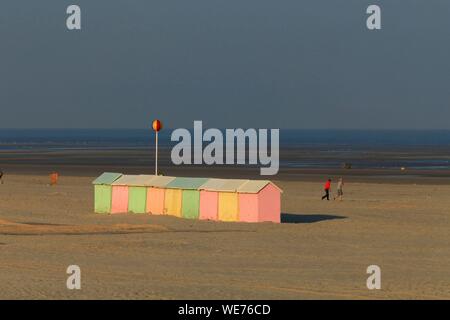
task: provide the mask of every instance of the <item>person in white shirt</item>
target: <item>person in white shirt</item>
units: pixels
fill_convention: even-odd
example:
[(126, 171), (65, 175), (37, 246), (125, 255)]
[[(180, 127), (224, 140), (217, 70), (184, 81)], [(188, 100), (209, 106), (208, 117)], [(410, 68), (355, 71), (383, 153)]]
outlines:
[(342, 201), (343, 195), (343, 186), (344, 184), (342, 176), (341, 178), (339, 178), (337, 185), (337, 196), (334, 197), (334, 200), (339, 199), (337, 200)]

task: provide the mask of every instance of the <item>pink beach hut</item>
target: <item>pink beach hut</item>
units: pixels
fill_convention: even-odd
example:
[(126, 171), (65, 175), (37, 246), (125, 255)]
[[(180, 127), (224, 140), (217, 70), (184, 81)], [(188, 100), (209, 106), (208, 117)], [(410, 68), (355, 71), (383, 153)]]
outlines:
[(124, 175), (112, 184), (112, 195), (111, 214), (126, 213), (128, 212), (128, 180), (134, 176)]
[(248, 182), (240, 186), (237, 191), (239, 196), (239, 221), (244, 222), (271, 222), (280, 223), (281, 215), (281, 196), (282, 190), (272, 182), (267, 180), (262, 181), (260, 180), (249, 180)]
[(206, 183), (199, 187), (200, 193), (200, 200), (199, 219), (204, 220), (218, 220), (218, 196), (221, 186), (227, 181), (224, 179), (216, 179), (212, 178), (214, 179), (209, 179)]
[(175, 179), (175, 177), (165, 176), (158, 176), (149, 183), (149, 185), (147, 188), (147, 197), (146, 212), (150, 214), (160, 215), (164, 214), (165, 192), (165, 187), (171, 182)]
[(206, 183), (199, 187), (200, 193), (200, 200), (199, 219), (204, 220), (218, 220), (218, 192), (220, 188), (224, 183), (225, 179), (209, 179)]

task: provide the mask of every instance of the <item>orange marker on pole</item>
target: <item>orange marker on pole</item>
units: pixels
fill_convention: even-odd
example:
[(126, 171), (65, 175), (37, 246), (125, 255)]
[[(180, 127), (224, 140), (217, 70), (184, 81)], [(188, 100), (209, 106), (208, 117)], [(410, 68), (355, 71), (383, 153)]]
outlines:
[(50, 174), (50, 185), (53, 186), (57, 184), (58, 182), (59, 174), (56, 172), (54, 172)]
[(158, 133), (162, 128), (162, 124), (160, 120), (156, 119), (155, 119), (152, 124), (152, 127), (156, 134), (155, 139), (155, 174), (157, 177), (158, 173)]

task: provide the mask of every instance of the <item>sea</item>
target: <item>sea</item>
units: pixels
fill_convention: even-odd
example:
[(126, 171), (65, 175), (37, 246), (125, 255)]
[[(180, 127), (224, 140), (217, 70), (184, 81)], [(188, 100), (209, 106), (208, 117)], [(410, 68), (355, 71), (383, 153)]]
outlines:
[[(280, 129), (280, 166), (288, 168), (339, 168), (347, 166), (353, 168), (368, 169), (405, 168), (423, 170), (450, 170), (450, 130), (322, 130)], [(3, 154), (11, 153), (56, 152), (68, 150), (74, 151), (93, 150), (153, 150), (155, 143), (155, 133), (148, 129), (0, 129), (0, 165)], [(172, 129), (165, 129), (159, 133), (159, 145), (162, 150), (168, 150), (177, 143), (170, 140)]]

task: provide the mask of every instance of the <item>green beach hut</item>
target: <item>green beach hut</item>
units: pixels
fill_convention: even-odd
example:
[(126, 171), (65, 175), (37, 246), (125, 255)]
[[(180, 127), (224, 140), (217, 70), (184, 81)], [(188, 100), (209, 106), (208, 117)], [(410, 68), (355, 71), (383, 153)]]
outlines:
[(157, 178), (155, 175), (129, 175), (123, 177), (115, 182), (113, 185), (116, 186), (128, 186), (128, 212), (142, 214), (146, 213), (147, 203), (147, 189), (153, 179)]
[(199, 187), (205, 183), (210, 179), (208, 178), (195, 178), (177, 177), (167, 185), (166, 188), (173, 189), (182, 189), (182, 217), (192, 219), (199, 219), (200, 199), (200, 194)]
[(114, 173), (106, 172), (93, 181), (94, 189), (94, 211), (97, 213), (110, 213), (111, 209), (112, 193), (112, 184), (123, 175), (120, 173)]

